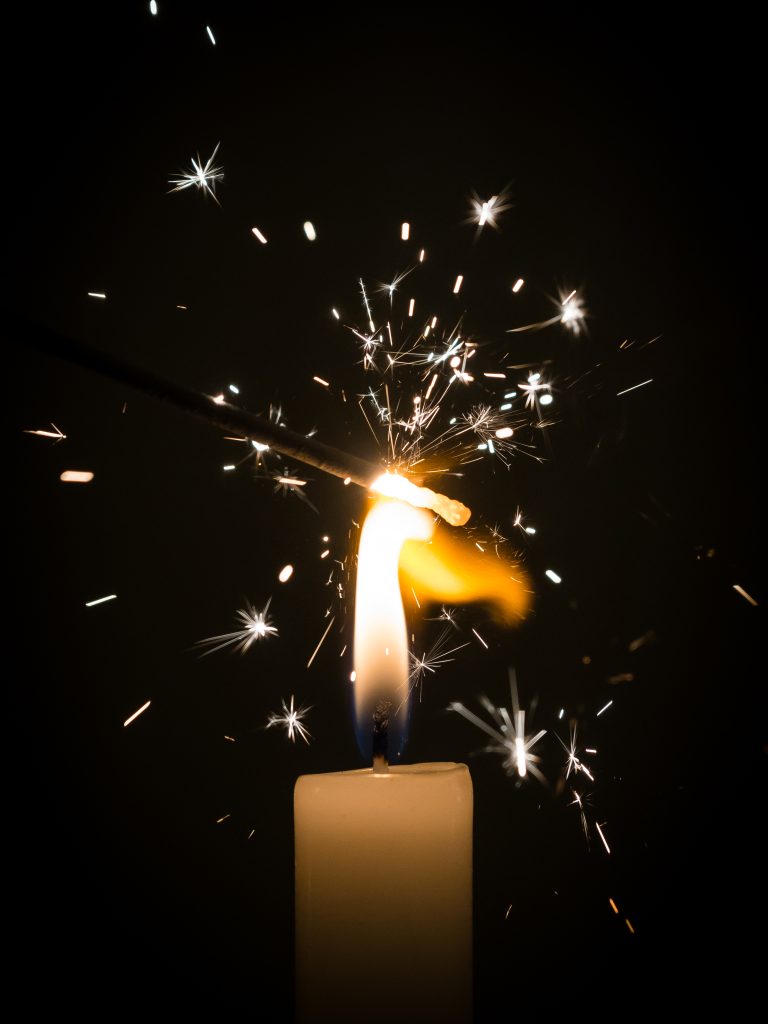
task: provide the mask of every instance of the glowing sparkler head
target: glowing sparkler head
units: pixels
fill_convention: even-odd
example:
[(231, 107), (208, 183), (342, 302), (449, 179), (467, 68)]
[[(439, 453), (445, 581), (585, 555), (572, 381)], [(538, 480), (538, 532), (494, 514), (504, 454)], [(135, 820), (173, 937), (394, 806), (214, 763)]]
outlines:
[(418, 486), (399, 474), (386, 472), (371, 485), (371, 490), (386, 497), (396, 498), (418, 508), (425, 508), (433, 511), (451, 525), (456, 526), (465, 525), (471, 516), (471, 510), (460, 502), (427, 488)]

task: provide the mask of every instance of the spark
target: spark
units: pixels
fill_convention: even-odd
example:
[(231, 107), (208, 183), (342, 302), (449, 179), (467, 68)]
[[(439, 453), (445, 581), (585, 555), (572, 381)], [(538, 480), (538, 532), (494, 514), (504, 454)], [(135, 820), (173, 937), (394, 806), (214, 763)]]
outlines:
[(236, 650), (243, 654), (251, 647), (254, 642), (272, 635), (277, 635), (278, 631), (268, 616), (268, 612), (271, 601), (271, 597), (260, 612), (249, 602), (245, 603), (245, 608), (237, 610), (236, 615), (243, 627), (230, 633), (207, 638), (197, 642), (194, 646), (210, 648), (202, 653), (202, 657), (234, 644)]
[(335, 308), (332, 308), (332, 314), (335, 318), (336, 320), (340, 320), (340, 316), (338, 312)]
[(647, 384), (652, 382), (654, 378), (652, 378), (645, 381), (623, 390), (617, 393), (617, 397), (630, 392)]
[(282, 583), (286, 582), (290, 579), (294, 571), (294, 567), (290, 564), (286, 564), (280, 571), (278, 575), (278, 580)]
[(476, 223), (480, 229), (486, 225), (497, 228), (499, 216), (511, 208), (512, 204), (508, 199), (508, 189), (505, 188), (500, 194), (491, 196), (488, 200), (482, 201), (474, 191), (471, 198), (471, 210), (470, 223)]
[(596, 718), (603, 714), (603, 712), (607, 710), (613, 703), (613, 700), (611, 700), (603, 706), (596, 714)]
[(577, 791), (570, 789), (574, 798), (570, 805), (571, 806), (577, 805), (579, 809), (580, 818), (585, 837), (588, 846), (589, 848), (589, 827), (585, 809), (585, 804), (587, 801), (587, 797), (583, 800)]
[(311, 656), (306, 667), (309, 669), (327, 636), (335, 620), (335, 616), (332, 617), (321, 638)]
[(476, 630), (472, 626), (472, 631), (477, 638), (483, 646), (487, 649), (489, 649), (489, 646)]
[(225, 394), (221, 393), (215, 396), (212, 396), (212, 401), (215, 403), (213, 404), (222, 405), (226, 404), (226, 399)]
[(507, 374), (500, 372), (484, 372), (483, 376), (487, 378), (505, 379)]
[(225, 734), (224, 739), (228, 741), (233, 743), (237, 741), (234, 738), (230, 736)]
[(756, 607), (758, 606), (758, 602), (743, 588), (739, 584), (734, 584), (733, 589), (748, 601), (752, 605)]
[(369, 325), (371, 332), (375, 331), (371, 310), (364, 282), (360, 277), (359, 282), (364, 304), (368, 318)]
[(235, 464), (227, 464), (222, 467), (223, 471), (233, 471), (237, 468)]
[(240, 393), (238, 387), (232, 384), (228, 385), (229, 389), (232, 393), (236, 395)]
[(69, 470), (61, 473), (60, 478), (61, 482), (84, 483), (90, 483), (94, 478), (94, 473), (89, 471), (75, 471)]
[(562, 579), (557, 573), (550, 569), (545, 570), (545, 575), (553, 582), (559, 585), (562, 581)]
[(217, 144), (208, 160), (204, 166), (198, 153), (192, 160), (192, 172), (182, 173), (180, 177), (170, 180), (169, 184), (174, 186), (170, 191), (171, 193), (181, 191), (193, 187), (211, 195), (215, 202), (220, 205), (215, 193), (216, 183), (224, 178), (223, 168), (212, 166), (220, 144)]
[(117, 599), (117, 594), (111, 594), (104, 597), (90, 601), (85, 603), (85, 607), (92, 607), (100, 604), (106, 602)]
[(313, 241), (317, 238), (315, 227), (311, 221), (305, 221), (303, 225), (303, 229), (306, 236), (308, 240)]
[(520, 389), (526, 393), (526, 408), (535, 408), (539, 397), (537, 392), (549, 389), (549, 384), (541, 380), (541, 373), (536, 372), (530, 374), (526, 383), (519, 384)]
[(149, 708), (152, 700), (148, 700), (147, 702), (124, 721), (123, 726), (126, 727), (132, 723), (136, 718)]
[(461, 288), (463, 281), (463, 275), (458, 275), (455, 282), (453, 289), (453, 294), (458, 294)]
[(410, 224), (407, 222), (403, 222), (401, 226), (401, 240), (405, 241), (409, 239), (410, 235)]
[[(578, 756), (577, 739), (577, 728), (574, 724), (570, 733), (569, 743), (568, 747), (558, 735), (557, 738), (567, 755), (565, 774), (567, 780), (572, 772), (575, 774), (580, 771), (588, 777), (590, 781), (594, 781), (594, 777), (590, 772), (582, 763)], [(562, 709), (559, 718), (562, 718), (564, 712)]]
[(258, 227), (253, 227), (252, 232), (257, 239), (263, 244), (266, 245), (267, 243), (267, 239), (259, 229)]
[(231, 813), (229, 813), (216, 820), (216, 824), (220, 824), (226, 821), (231, 817)]
[(425, 256), (426, 254), (424, 249), (423, 248), (420, 252), (419, 257), (419, 262), (424, 262)]
[(158, 11), (158, 6), (156, 0), (150, 0), (149, 8), (150, 12), (153, 16), (157, 15)]
[(561, 708), (559, 713), (558, 715), (558, 719), (562, 719), (564, 717), (565, 709), (563, 708)]
[(313, 376), (313, 380), (318, 383), (325, 387), (330, 387), (329, 382), (318, 376)]
[(210, 26), (206, 26), (206, 30), (209, 37), (211, 41), (212, 45), (216, 46), (216, 40)]
[(520, 291), (524, 284), (524, 279), (520, 278), (515, 282), (512, 288), (512, 292), (516, 294)]
[(610, 848), (606, 840), (600, 825), (597, 821), (595, 825), (598, 832), (605, 848), (607, 853), (610, 854), (611, 852)]
[[(386, 294), (390, 299), (390, 304), (393, 300), (394, 294), (401, 283), (411, 273), (414, 268), (412, 267), (395, 276), (391, 283), (387, 284), (380, 284), (377, 290), (381, 293)], [(369, 314), (370, 319), (370, 310), (368, 310)]]
[(583, 301), (574, 289), (565, 299), (561, 298), (561, 309), (560, 322), (577, 335), (581, 332), (586, 315), (586, 311), (583, 305)]
[(435, 674), (437, 669), (456, 659), (450, 656), (468, 646), (468, 641), (453, 647), (449, 646), (451, 642), (451, 629), (450, 625), (443, 629), (428, 651), (423, 653), (421, 657), (416, 656), (413, 652), (409, 650), (411, 688), (421, 684), (427, 673)]
[(66, 439), (66, 435), (53, 423), (51, 423), (52, 431), (42, 430), (34, 430), (30, 429), (22, 431), (28, 434), (55, 439), (56, 443)]
[(447, 709), (456, 712), (489, 736), (494, 742), (484, 749), (488, 751), (502, 754), (504, 758), (503, 765), (508, 775), (516, 773), (522, 778), (530, 771), (543, 784), (546, 780), (537, 766), (540, 761), (539, 756), (532, 753), (532, 749), (546, 733), (544, 729), (531, 736), (525, 735), (525, 712), (520, 707), (515, 672), (511, 669), (509, 674), (512, 715), (506, 707), (497, 707), (486, 697), (481, 697), (480, 702), (492, 721), (488, 722), (469, 710), (460, 702), (452, 702)]
[(625, 923), (627, 927), (631, 934), (635, 935), (635, 930), (628, 918), (625, 918)]
[(415, 305), (415, 299), (411, 298), (409, 302), (408, 317), (413, 317)]
[(107, 299), (106, 293), (87, 292), (89, 297), (97, 298), (103, 300)]
[(291, 695), (289, 708), (282, 699), (282, 713), (271, 713), (267, 722), (266, 729), (276, 725), (285, 727), (289, 739), (295, 743), (296, 735), (300, 736), (308, 745), (311, 735), (302, 724), (302, 720), (311, 708), (294, 708), (294, 695)]
[(612, 898), (609, 898), (609, 903), (614, 912), (614, 913), (619, 914), (619, 912), (618, 908), (616, 904)]

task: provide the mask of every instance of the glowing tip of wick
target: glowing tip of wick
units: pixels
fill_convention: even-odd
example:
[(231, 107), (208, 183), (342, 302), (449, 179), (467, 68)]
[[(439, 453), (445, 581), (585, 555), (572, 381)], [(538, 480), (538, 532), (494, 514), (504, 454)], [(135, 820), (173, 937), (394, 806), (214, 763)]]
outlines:
[(396, 473), (387, 472), (380, 476), (371, 486), (371, 490), (387, 497), (400, 499), (416, 507), (425, 508), (433, 511), (452, 526), (464, 526), (471, 517), (471, 510), (460, 502), (425, 487), (420, 487)]

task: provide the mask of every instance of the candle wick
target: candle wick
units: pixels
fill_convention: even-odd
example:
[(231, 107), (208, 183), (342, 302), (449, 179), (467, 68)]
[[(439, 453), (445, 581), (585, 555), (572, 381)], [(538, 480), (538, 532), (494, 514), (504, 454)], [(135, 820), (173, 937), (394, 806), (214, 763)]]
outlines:
[(389, 772), (388, 747), (388, 736), (389, 718), (393, 702), (387, 698), (382, 698), (377, 701), (373, 714), (373, 741), (372, 745), (373, 763), (373, 772), (378, 773), (385, 773)]

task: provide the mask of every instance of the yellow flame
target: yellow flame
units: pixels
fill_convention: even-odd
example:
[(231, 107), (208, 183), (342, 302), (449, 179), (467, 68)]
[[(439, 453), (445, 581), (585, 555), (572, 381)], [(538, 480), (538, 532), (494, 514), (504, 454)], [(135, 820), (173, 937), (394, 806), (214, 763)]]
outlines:
[(521, 620), (529, 609), (532, 595), (527, 575), (519, 565), (498, 557), (491, 551), (481, 552), (476, 546), (448, 531), (436, 529), (430, 545), (409, 540), (403, 546), (400, 557), (400, 568), (405, 580), (404, 592), (414, 589), (420, 601), (469, 603), (480, 602), (488, 604), (501, 622), (510, 623)]
[(395, 708), (407, 709), (409, 667), (407, 630), (398, 577), (398, 566), (402, 545), (410, 538), (427, 541), (433, 531), (433, 522), (428, 514), (400, 501), (380, 501), (370, 510), (363, 524), (358, 557), (355, 609), (354, 643), (355, 691), (355, 711), (359, 722), (380, 695), (393, 702)]

